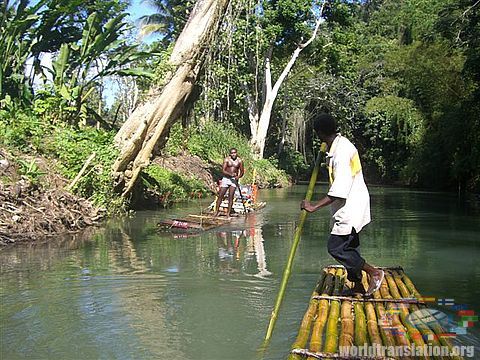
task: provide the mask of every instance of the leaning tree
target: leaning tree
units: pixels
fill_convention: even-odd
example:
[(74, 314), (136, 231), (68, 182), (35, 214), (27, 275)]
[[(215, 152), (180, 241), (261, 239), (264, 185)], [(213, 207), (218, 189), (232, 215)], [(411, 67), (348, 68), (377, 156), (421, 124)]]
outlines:
[(189, 18), (176, 42), (169, 60), (169, 71), (165, 78), (161, 89), (155, 88), (151, 89), (145, 102), (135, 110), (116, 135), (115, 142), (120, 151), (120, 153), (113, 166), (113, 172), (116, 183), (116, 189), (122, 192), (124, 197), (130, 194), (142, 170), (148, 165), (153, 154), (158, 145), (164, 142), (171, 126), (184, 112), (203, 64), (210, 43), (214, 40), (223, 15), (230, 0), (198, 0), (193, 9)]

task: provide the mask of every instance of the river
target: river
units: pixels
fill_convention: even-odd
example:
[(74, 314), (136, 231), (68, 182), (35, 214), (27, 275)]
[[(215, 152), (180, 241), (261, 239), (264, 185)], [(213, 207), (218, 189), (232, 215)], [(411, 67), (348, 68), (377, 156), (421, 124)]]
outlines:
[[(139, 212), (131, 218), (111, 220), (102, 227), (88, 230), (81, 234), (53, 239), (46, 243), (8, 247), (0, 251), (1, 275), (1, 340), (0, 359), (260, 359), (285, 359), (299, 326), (322, 266), (335, 263), (325, 250), (329, 228), (329, 209), (322, 209), (308, 217), (294, 263), (294, 268), (269, 348), (261, 356), (257, 350), (264, 336), (289, 250), (299, 212), (299, 204), (306, 190), (306, 186), (260, 191), (260, 198), (268, 204), (260, 213), (236, 219), (229, 225), (194, 236), (156, 232), (156, 223), (163, 217), (199, 212), (206, 203), (190, 202), (165, 211)], [(371, 187), (372, 221), (360, 234), (362, 254), (371, 264), (386, 266), (401, 265), (424, 296), (452, 299), (477, 314), (480, 310), (480, 207), (478, 203), (458, 200), (454, 194), (416, 191), (395, 188)], [(480, 326), (477, 321), (458, 342), (476, 347), (476, 358), (480, 358)], [(456, 315), (449, 306), (431, 305), (450, 315)]]

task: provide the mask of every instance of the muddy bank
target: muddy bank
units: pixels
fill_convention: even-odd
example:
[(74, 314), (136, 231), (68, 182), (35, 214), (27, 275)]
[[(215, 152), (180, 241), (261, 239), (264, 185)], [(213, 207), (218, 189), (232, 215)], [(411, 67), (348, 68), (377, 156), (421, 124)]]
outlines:
[(0, 149), (0, 245), (29, 241), (29, 242), (43, 240), (48, 237), (78, 231), (88, 226), (97, 224), (104, 214), (104, 210), (95, 208), (90, 201), (74, 195), (66, 190), (68, 183), (67, 179), (54, 172), (56, 168), (54, 161), (39, 157), (29, 157), (22, 154), (23, 163), (18, 160), (17, 154), (7, 152), (5, 149)]

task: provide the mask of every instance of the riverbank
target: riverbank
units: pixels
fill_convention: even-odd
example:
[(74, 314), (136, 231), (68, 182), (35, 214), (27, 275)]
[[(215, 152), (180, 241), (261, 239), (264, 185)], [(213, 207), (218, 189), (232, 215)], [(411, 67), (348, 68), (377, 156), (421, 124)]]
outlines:
[(4, 245), (25, 242), (33, 242), (46, 239), (51, 236), (79, 231), (88, 226), (98, 224), (105, 214), (105, 209), (101, 207), (96, 207), (91, 201), (71, 193), (68, 189), (70, 182), (64, 177), (51, 170), (57, 167), (54, 161), (40, 156), (29, 156), (9, 151), (0, 148), (0, 245)]
[[(108, 217), (108, 209), (92, 199), (87, 199), (72, 192), (76, 180), (68, 179), (57, 171), (60, 166), (57, 160), (38, 155), (34, 156), (10, 149), (0, 148), (0, 246), (17, 243), (43, 241), (49, 237), (78, 231), (92, 225), (98, 225), (102, 219)], [(164, 208), (176, 203), (204, 197), (213, 197), (216, 192), (215, 184), (220, 172), (220, 164), (208, 163), (197, 156), (185, 153), (174, 156), (157, 157), (146, 170), (142, 183), (139, 200), (129, 206), (138, 209), (153, 208)], [(263, 183), (261, 187), (269, 187), (269, 183)], [(114, 212), (109, 215), (118, 214)]]

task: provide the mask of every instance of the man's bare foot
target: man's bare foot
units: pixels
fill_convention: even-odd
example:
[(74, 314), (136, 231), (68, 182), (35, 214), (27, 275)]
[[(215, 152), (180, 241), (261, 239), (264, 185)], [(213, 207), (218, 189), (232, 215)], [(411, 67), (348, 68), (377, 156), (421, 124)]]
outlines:
[(365, 295), (368, 296), (372, 295), (375, 291), (379, 290), (380, 287), (384, 278), (384, 271), (380, 269), (376, 269), (370, 273), (370, 280), (368, 289)]

